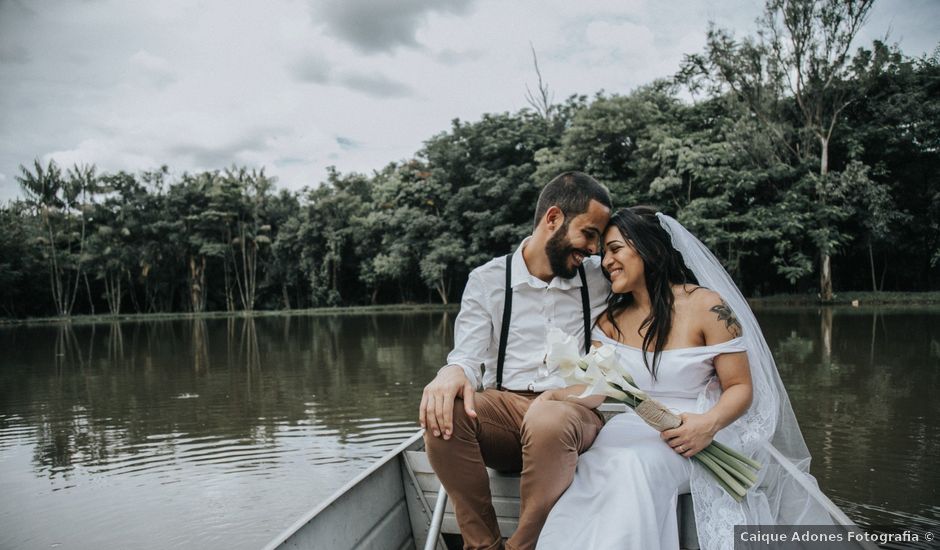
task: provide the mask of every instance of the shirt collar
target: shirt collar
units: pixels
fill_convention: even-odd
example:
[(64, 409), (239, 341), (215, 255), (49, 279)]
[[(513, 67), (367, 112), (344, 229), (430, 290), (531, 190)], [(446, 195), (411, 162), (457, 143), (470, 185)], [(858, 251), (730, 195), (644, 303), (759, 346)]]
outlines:
[(527, 284), (534, 288), (557, 288), (562, 290), (566, 290), (572, 288), (580, 288), (582, 284), (581, 278), (576, 274), (571, 280), (556, 276), (548, 283), (531, 274), (524, 260), (523, 254), (523, 250), (530, 241), (531, 236), (525, 238), (517, 248), (513, 254), (512, 263), (511, 286), (515, 288), (522, 284)]

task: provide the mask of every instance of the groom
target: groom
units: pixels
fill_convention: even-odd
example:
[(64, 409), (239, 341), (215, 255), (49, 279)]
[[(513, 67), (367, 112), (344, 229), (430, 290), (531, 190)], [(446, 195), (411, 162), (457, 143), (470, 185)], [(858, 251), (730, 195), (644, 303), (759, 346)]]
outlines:
[(470, 272), (455, 325), (455, 345), (447, 359), (447, 364), (424, 389), (419, 413), (429, 460), (454, 504), (455, 513), (467, 549), (496, 549), (504, 547), (491, 500), (486, 466), (505, 472), (520, 472), (521, 507), (518, 528), (504, 546), (510, 549), (533, 549), (551, 507), (571, 483), (579, 454), (589, 448), (603, 423), (596, 412), (569, 402), (536, 398), (545, 391), (566, 386), (560, 378), (550, 375), (544, 362), (549, 328), (556, 327), (587, 345), (594, 320), (604, 309), (609, 287), (596, 256), (600, 238), (610, 216), (611, 201), (607, 190), (589, 175), (567, 171), (554, 179), (542, 190), (536, 208), (534, 230), (512, 254), (495, 258)]

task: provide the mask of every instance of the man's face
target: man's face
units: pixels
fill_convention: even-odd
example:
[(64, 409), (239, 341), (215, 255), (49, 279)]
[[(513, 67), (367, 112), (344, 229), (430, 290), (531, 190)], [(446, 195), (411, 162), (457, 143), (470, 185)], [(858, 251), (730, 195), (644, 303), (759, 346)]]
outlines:
[(567, 218), (546, 243), (545, 250), (554, 275), (564, 278), (572, 278), (577, 274), (577, 270), (585, 257), (594, 254), (598, 249), (600, 237), (609, 220), (610, 209), (596, 201), (592, 200), (589, 205), (587, 211), (572, 218)]

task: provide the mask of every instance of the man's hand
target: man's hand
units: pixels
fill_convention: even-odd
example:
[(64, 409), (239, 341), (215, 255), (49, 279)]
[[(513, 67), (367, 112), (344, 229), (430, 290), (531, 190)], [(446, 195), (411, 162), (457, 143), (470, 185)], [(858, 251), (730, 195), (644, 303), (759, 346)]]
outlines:
[(465, 410), (468, 416), (476, 418), (476, 413), (474, 407), (474, 388), (464, 373), (462, 368), (457, 365), (450, 365), (439, 371), (437, 375), (424, 389), (421, 404), (419, 410), (419, 419), (421, 426), (431, 432), (434, 436), (449, 439), (453, 431), (453, 408), (456, 397), (462, 397)]

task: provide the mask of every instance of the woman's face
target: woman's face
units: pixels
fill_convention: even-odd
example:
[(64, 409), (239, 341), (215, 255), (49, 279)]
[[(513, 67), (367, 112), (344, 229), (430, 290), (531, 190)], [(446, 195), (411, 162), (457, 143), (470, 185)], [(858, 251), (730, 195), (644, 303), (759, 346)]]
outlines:
[(604, 254), (602, 264), (610, 277), (612, 292), (620, 294), (625, 294), (639, 288), (645, 288), (644, 262), (628, 240), (623, 236), (618, 228), (612, 225), (604, 233)]

